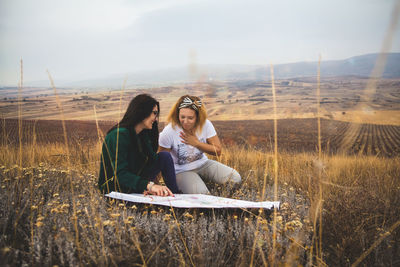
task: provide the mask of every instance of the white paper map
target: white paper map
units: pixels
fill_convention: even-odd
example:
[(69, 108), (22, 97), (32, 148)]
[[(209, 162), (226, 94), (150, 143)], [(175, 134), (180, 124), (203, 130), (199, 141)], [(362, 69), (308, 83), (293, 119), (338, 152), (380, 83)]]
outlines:
[(271, 209), (275, 207), (279, 209), (280, 201), (275, 201), (273, 202), (269, 201), (257, 202), (233, 199), (201, 194), (177, 194), (173, 197), (165, 197), (149, 195), (137, 194), (128, 194), (116, 192), (112, 192), (109, 194), (104, 195), (111, 198), (132, 202), (133, 202), (157, 205), (170, 206), (180, 208), (258, 208)]

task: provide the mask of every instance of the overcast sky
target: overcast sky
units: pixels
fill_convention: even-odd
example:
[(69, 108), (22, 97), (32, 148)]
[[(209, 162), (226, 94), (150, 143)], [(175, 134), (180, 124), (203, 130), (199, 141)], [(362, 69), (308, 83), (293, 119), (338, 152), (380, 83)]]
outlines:
[[(19, 78), (19, 60), (24, 59), (24, 81), (47, 80), (47, 68), (55, 80), (76, 80), (105, 77), (109, 75), (180, 66), (186, 66), (194, 62), (198, 64), (275, 64), (302, 61), (316, 61), (321, 53), (322, 60), (341, 59), (363, 54), (379, 52), (390, 20), (395, 0), (194, 0), (64, 0), (0, 0), (0, 85), (17, 85)], [(400, 52), (400, 35), (397, 27), (391, 52)]]

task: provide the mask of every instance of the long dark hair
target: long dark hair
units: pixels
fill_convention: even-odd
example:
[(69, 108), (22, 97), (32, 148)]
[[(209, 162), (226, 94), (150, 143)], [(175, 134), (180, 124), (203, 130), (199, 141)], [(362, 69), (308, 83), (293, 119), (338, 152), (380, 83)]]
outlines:
[[(119, 127), (122, 128), (126, 128), (131, 131), (135, 131), (134, 127), (141, 122), (146, 118), (150, 116), (153, 110), (154, 106), (157, 106), (159, 112), (160, 111), (159, 102), (148, 94), (140, 94), (133, 98), (130, 103), (121, 121), (117, 124), (112, 127), (108, 132), (108, 133), (115, 129)], [(156, 151), (158, 147), (158, 138), (159, 136), (158, 123), (157, 119), (153, 124), (151, 130), (142, 130), (145, 131), (149, 131), (149, 135), (152, 143), (153, 149)]]

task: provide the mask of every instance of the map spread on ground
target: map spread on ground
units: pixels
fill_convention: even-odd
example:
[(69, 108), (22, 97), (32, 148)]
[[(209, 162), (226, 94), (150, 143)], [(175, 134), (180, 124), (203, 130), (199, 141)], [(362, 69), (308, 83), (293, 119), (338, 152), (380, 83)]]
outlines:
[(170, 206), (178, 208), (258, 208), (271, 209), (275, 207), (279, 209), (280, 201), (267, 201), (257, 202), (241, 200), (234, 199), (201, 194), (177, 194), (173, 197), (165, 197), (149, 195), (137, 194), (128, 194), (116, 192), (112, 192), (104, 196), (116, 199), (131, 202), (150, 204), (157, 205)]

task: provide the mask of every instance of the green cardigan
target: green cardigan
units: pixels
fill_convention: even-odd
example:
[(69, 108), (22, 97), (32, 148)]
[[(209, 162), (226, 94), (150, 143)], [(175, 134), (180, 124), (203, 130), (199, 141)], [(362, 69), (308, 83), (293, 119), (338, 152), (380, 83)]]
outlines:
[[(153, 167), (157, 158), (157, 153), (153, 150), (149, 136), (149, 130), (144, 130), (137, 135), (135, 131), (124, 128), (119, 128), (119, 134), (117, 128), (107, 134), (102, 147), (102, 151), (98, 184), (100, 190), (104, 193), (108, 193), (112, 191), (116, 191), (126, 193), (142, 193), (147, 187), (149, 180), (145, 176)], [(118, 154), (117, 151), (117, 137), (118, 135)]]

